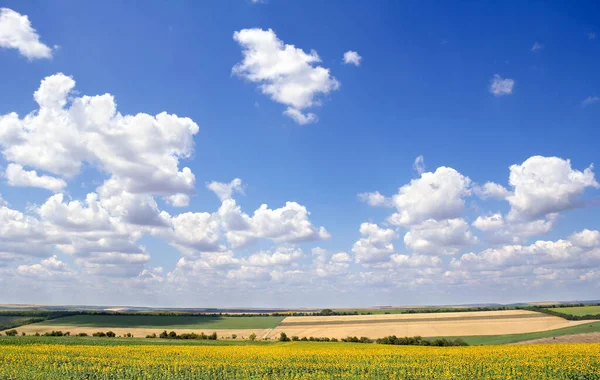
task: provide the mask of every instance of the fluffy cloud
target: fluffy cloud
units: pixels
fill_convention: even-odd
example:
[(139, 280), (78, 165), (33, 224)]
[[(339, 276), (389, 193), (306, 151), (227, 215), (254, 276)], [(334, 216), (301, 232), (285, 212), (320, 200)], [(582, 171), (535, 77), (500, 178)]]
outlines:
[(464, 198), (471, 193), (470, 186), (471, 180), (450, 167), (440, 167), (434, 172), (424, 172), (419, 179), (412, 180), (409, 184), (402, 186), (397, 194), (393, 196), (392, 200), (398, 211), (387, 220), (392, 224), (400, 226), (406, 226), (419, 223), (429, 219), (437, 220), (454, 218), (460, 216), (464, 209)]
[(329, 69), (313, 65), (322, 61), (314, 49), (308, 54), (293, 45), (285, 44), (278, 38), (273, 30), (251, 29), (244, 29), (234, 33), (233, 39), (242, 46), (243, 60), (233, 67), (233, 73), (252, 82), (258, 83), (262, 92), (276, 102), (289, 106), (285, 114), (301, 124), (317, 121), (313, 113), (306, 114), (301, 111), (312, 106), (320, 105), (319, 97), (338, 89), (341, 84), (330, 74)]
[(500, 96), (512, 94), (515, 83), (513, 79), (499, 77), (501, 75), (495, 74), (491, 81), (489, 88), (490, 93), (497, 97)]
[(533, 220), (549, 214), (568, 209), (581, 205), (579, 197), (587, 187), (600, 188), (594, 177), (593, 169), (591, 165), (582, 172), (571, 168), (570, 160), (566, 160), (556, 157), (532, 156), (520, 165), (511, 165), (510, 170), (509, 182), (514, 189), (514, 194), (506, 198), (511, 205), (511, 209), (508, 218), (513, 219)]
[(243, 194), (244, 192), (243, 188), (242, 179), (236, 178), (229, 183), (223, 183), (214, 181), (208, 184), (207, 188), (212, 191), (218, 196), (221, 201), (231, 198), (233, 193), (237, 192)]
[(225, 200), (218, 213), (223, 225), (227, 231), (226, 235), (227, 239), (233, 247), (240, 247), (258, 238), (269, 239), (277, 243), (297, 243), (307, 241), (329, 239), (330, 235), (324, 227), (317, 228), (308, 220), (309, 213), (305, 207), (295, 202), (286, 202), (286, 206), (276, 209), (269, 209), (266, 204), (261, 205), (254, 213), (252, 217), (244, 214), (234, 200)]
[(442, 260), (437, 256), (425, 255), (418, 255), (420, 254), (411, 255), (395, 254), (391, 256), (391, 260), (394, 265), (401, 267), (416, 267), (420, 268), (425, 267), (434, 267), (438, 266), (442, 264)]
[(39, 264), (27, 265), (21, 265), (16, 268), (19, 275), (30, 277), (37, 279), (65, 279), (74, 277), (75, 273), (68, 265), (58, 259), (56, 255), (55, 255), (43, 260)]
[(478, 241), (471, 233), (465, 220), (460, 218), (438, 221), (431, 219), (417, 225), (412, 226), (404, 237), (404, 242), (409, 249), (417, 253), (433, 255), (451, 255), (455, 254), (462, 248)]
[(360, 66), (362, 59), (362, 58), (357, 52), (353, 51), (346, 51), (343, 56), (343, 60), (344, 64), (351, 64), (356, 66)]
[(134, 116), (118, 114), (114, 98), (110, 94), (74, 97), (73, 90), (76, 82), (70, 77), (60, 73), (45, 78), (34, 95), (40, 109), (20, 119), (16, 113), (0, 116), (0, 142), (3, 154), (7, 160), (23, 166), (28, 166), (65, 177), (71, 177), (77, 174), (84, 162), (94, 166), (99, 170), (111, 174), (111, 180), (123, 190), (135, 194), (159, 194), (164, 195), (189, 194), (194, 191), (195, 177), (189, 168), (178, 169), (179, 160), (190, 157), (193, 151), (193, 137), (198, 131), (198, 126), (190, 119), (164, 113), (153, 116), (141, 113)]
[(64, 180), (45, 175), (39, 176), (36, 171), (25, 171), (21, 165), (11, 163), (7, 167), (5, 174), (6, 177), (10, 186), (32, 187), (37, 187), (47, 189), (54, 192), (61, 192), (67, 185)]
[(21, 55), (29, 59), (52, 58), (52, 49), (40, 41), (40, 37), (32, 26), (27, 15), (23, 15), (13, 10), (6, 8), (0, 8), (0, 48), (17, 49)]
[(357, 196), (364, 202), (372, 206), (378, 206), (393, 207), (391, 200), (382, 195), (379, 191), (367, 193), (361, 193)]
[(354, 243), (352, 251), (355, 255), (356, 261), (358, 263), (366, 264), (382, 262), (388, 260), (390, 256), (394, 251), (394, 245), (390, 242), (398, 237), (394, 230), (381, 228), (377, 225), (372, 223), (362, 223), (360, 227), (360, 232), (364, 237)]
[(513, 194), (504, 187), (498, 184), (492, 182), (488, 182), (481, 186), (474, 186), (474, 193), (482, 199), (499, 199), (503, 200)]

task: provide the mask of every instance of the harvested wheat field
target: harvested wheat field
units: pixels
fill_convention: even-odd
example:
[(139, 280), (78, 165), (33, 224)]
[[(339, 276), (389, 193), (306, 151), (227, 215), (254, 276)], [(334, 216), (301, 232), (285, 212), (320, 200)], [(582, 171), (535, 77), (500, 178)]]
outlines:
[(47, 332), (56, 331), (70, 332), (71, 336), (81, 333), (85, 333), (91, 336), (94, 332), (103, 332), (112, 331), (117, 335), (123, 336), (130, 332), (134, 337), (138, 337), (142, 338), (154, 334), (158, 335), (164, 331), (175, 331), (177, 334), (192, 333), (200, 334), (202, 332), (208, 335), (216, 332), (219, 339), (231, 337), (235, 333), (238, 339), (247, 339), (250, 334), (254, 333), (259, 340), (268, 333), (271, 329), (175, 329), (155, 328), (115, 327), (92, 327), (72, 326), (58, 325), (54, 326), (50, 325), (31, 324), (15, 328), (19, 334), (23, 332), (28, 335), (32, 335), (36, 333), (43, 334)]
[(589, 322), (590, 321), (568, 321), (561, 318), (535, 312), (520, 310), (509, 310), (505, 311), (461, 312), (391, 315), (347, 316), (289, 317), (267, 335), (274, 338), (284, 331), (288, 336), (311, 337), (330, 337), (341, 338), (349, 336), (363, 336), (371, 338), (377, 338), (391, 335), (402, 336), (421, 336), (426, 337), (516, 334), (550, 330), (573, 326)]
[(596, 343), (600, 342), (600, 333), (596, 332), (597, 333), (592, 333), (576, 334), (566, 335), (555, 337), (551, 337), (529, 340), (516, 343), (517, 344), (542, 344), (565, 343)]

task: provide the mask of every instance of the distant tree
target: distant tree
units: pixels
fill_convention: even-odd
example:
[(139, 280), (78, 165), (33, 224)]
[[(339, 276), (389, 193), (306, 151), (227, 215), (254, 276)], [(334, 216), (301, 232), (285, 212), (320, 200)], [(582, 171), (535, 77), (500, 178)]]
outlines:
[(290, 337), (289, 339), (287, 335), (285, 332), (281, 332), (280, 334), (279, 341), (282, 342), (286, 342), (290, 341)]
[(291, 339), (293, 341), (299, 341), (299, 337), (297, 336), (292, 336)]
[(237, 334), (233, 334), (232, 333), (231, 338), (235, 340), (237, 338)]
[(117, 335), (112, 331), (108, 331), (107, 333), (106, 331), (106, 336), (109, 337), (114, 337)]
[(160, 333), (159, 338), (164, 339), (168, 338), (168, 334), (166, 330), (164, 330), (164, 331)]
[(177, 338), (177, 335), (175, 331), (171, 331), (168, 335), (169, 340), (170, 339), (174, 339)]
[(16, 336), (18, 332), (16, 331), (18, 330), (13, 329), (11, 330), (9, 330), (5, 332), (6, 336)]
[(308, 338), (305, 336), (301, 338), (300, 341), (308, 341)]
[(214, 332), (208, 336), (208, 339), (211, 340), (217, 340), (217, 334), (218, 333)]
[(331, 309), (324, 309), (318, 314), (325, 316), (329, 316), (334, 314), (333, 310)]
[(89, 335), (86, 333), (78, 333), (77, 336), (80, 337), (86, 337)]
[(254, 341), (256, 338), (257, 337), (255, 333), (251, 333), (249, 336), (249, 340)]
[(26, 336), (26, 333), (24, 332), (22, 332), (22, 336)]

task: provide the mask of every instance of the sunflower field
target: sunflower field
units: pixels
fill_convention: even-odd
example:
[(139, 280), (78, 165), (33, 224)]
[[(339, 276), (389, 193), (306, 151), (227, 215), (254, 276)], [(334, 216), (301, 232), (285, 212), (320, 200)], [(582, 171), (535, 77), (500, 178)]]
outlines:
[(522, 345), (453, 347), (431, 347), (391, 346), (368, 344), (291, 342), (268, 345), (244, 346), (110, 345), (88, 345), (83, 344), (0, 344), (0, 379), (48, 380), (71, 379), (300, 379), (600, 379), (600, 344), (590, 343), (584, 344)]

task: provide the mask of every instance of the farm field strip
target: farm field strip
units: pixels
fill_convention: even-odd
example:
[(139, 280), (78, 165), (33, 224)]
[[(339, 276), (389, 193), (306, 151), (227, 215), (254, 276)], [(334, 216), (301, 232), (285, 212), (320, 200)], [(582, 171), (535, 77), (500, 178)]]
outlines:
[(224, 329), (228, 330), (235, 329), (266, 329), (276, 327), (285, 317), (268, 316), (246, 317), (191, 316), (130, 315), (74, 315), (45, 321), (35, 324), (39, 326), (57, 326), (80, 327), (109, 328), (127, 328), (168, 329)]
[(356, 324), (391, 323), (399, 322), (404, 323), (417, 322), (421, 323), (430, 321), (434, 322), (457, 321), (469, 321), (486, 320), (486, 321), (499, 319), (502, 320), (514, 319), (533, 318), (553, 318), (553, 316), (536, 313), (534, 314), (495, 315), (481, 316), (460, 316), (443, 318), (439, 317), (423, 318), (377, 318), (365, 319), (363, 315), (359, 318), (351, 320), (347, 319), (343, 320), (319, 321), (297, 321), (288, 322), (285, 320), (279, 324), (279, 327), (294, 326), (330, 325), (343, 324)]
[(275, 328), (268, 336), (274, 338), (284, 331), (288, 336), (311, 337), (328, 337), (343, 338), (349, 336), (363, 336), (371, 338), (379, 338), (391, 335), (402, 336), (418, 336), (429, 337), (452, 336), (456, 337), (467, 336), (519, 334), (545, 331), (576, 326), (588, 323), (590, 321), (570, 321), (557, 317), (549, 317), (545, 316), (540, 318), (512, 319), (504, 319), (449, 321), (442, 320), (438, 321), (414, 322), (378, 323), (369, 324), (365, 323), (357, 324), (317, 324), (310, 326), (289, 326), (281, 325)]
[(498, 311), (486, 311), (464, 312), (419, 313), (397, 314), (384, 314), (362, 315), (323, 316), (292, 316), (285, 318), (284, 322), (310, 322), (333, 321), (350, 321), (363, 319), (376, 320), (381, 320), (390, 319), (394, 320), (399, 319), (437, 319), (462, 318), (474, 316), (479, 317), (502, 316), (511, 316), (522, 315), (520, 316), (531, 315), (540, 316), (546, 314), (525, 310), (502, 310)]
[(570, 307), (552, 308), (551, 310), (555, 311), (562, 314), (572, 315), (576, 316), (595, 315), (600, 314), (600, 306), (580, 306), (578, 307)]
[(379, 379), (392, 378), (415, 379), (469, 379), (480, 378), (497, 379), (502, 378), (523, 379), (594, 379), (600, 377), (600, 344), (532, 345), (522, 345), (479, 347), (419, 347), (332, 343), (290, 343), (266, 345), (226, 346), (101, 346), (46, 344), (19, 345), (16, 339), (14, 344), (3, 344), (0, 353), (0, 379), (25, 380), (57, 380), (81, 378), (109, 378), (114, 380), (159, 378), (168, 380), (191, 379), (303, 379), (307, 378), (326, 379)]

